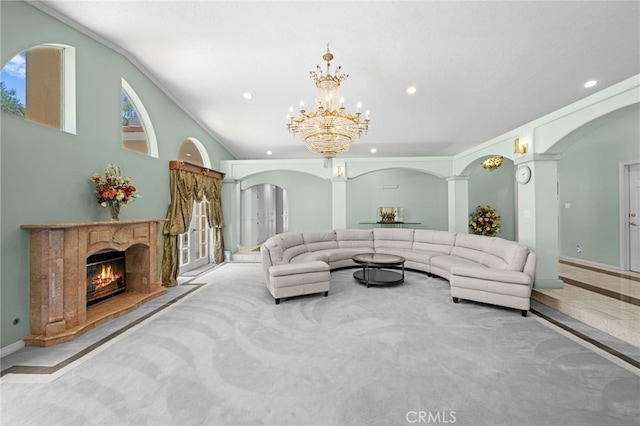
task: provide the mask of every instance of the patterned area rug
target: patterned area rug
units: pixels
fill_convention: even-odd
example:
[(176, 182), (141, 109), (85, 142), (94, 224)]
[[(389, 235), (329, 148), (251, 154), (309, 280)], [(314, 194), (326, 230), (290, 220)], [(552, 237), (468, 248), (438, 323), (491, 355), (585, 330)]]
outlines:
[(404, 285), (366, 288), (352, 280), (353, 269), (332, 271), (330, 296), (314, 295), (285, 299), (277, 306), (266, 289), (259, 264), (226, 264), (196, 279), (203, 287), (131, 330), (49, 384), (2, 383), (2, 424), (88, 425), (258, 425), (386, 425), (452, 423), (463, 425), (636, 425), (640, 416), (640, 378), (543, 324), (531, 315), (523, 319), (518, 311), (475, 303), (452, 304), (447, 281), (409, 270)]

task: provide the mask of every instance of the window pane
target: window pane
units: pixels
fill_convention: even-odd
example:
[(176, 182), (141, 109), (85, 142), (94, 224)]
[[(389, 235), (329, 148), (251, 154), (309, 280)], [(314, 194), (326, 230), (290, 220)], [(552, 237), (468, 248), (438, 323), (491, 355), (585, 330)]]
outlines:
[(62, 126), (63, 82), (63, 48), (41, 45), (26, 50), (13, 57), (3, 68), (0, 74), (0, 80), (2, 99), (2, 112), (11, 115), (25, 118), (30, 121), (45, 125), (61, 130)]
[(122, 139), (124, 148), (146, 154), (148, 151), (147, 139), (145, 131), (136, 107), (130, 98), (124, 90), (122, 90), (121, 94), (122, 112)]
[(63, 95), (62, 88), (62, 65), (63, 53), (61, 48), (44, 46), (39, 46), (26, 50), (27, 73), (26, 78), (26, 94), (25, 119), (32, 121), (57, 129), (62, 129), (62, 99)]
[(25, 114), (26, 94), (26, 52), (23, 51), (10, 60), (0, 72), (1, 109), (3, 113), (24, 118)]
[(2, 112), (57, 129), (62, 131), (63, 79), (63, 48), (42, 45), (28, 49), (15, 56), (5, 65), (0, 73), (0, 90), (2, 98)]
[(29, 121), (74, 134), (76, 130), (75, 70), (75, 50), (72, 46), (48, 44), (43, 44), (28, 49), (18, 54), (5, 64), (0, 73), (0, 92), (2, 96), (2, 113), (24, 118)]

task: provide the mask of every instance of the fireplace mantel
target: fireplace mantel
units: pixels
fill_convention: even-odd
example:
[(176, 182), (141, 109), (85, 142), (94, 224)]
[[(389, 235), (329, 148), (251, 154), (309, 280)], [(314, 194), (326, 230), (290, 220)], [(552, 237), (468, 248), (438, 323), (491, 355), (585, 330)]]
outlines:
[[(71, 340), (102, 323), (132, 311), (143, 303), (164, 293), (166, 289), (161, 285), (158, 263), (160, 246), (159, 237), (164, 219), (142, 219), (136, 220), (41, 224), (26, 224), (21, 227), (30, 231), (30, 278), (31, 334), (23, 339), (26, 346), (49, 346)], [(125, 251), (127, 293), (86, 308), (86, 261), (89, 256), (105, 250)]]

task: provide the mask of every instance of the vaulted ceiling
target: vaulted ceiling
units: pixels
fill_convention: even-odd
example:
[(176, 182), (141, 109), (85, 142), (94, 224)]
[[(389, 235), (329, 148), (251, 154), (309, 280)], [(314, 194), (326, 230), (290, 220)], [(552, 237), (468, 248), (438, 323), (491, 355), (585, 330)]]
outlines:
[[(313, 105), (316, 89), (308, 73), (320, 65), (328, 43), (335, 58), (331, 69), (340, 64), (349, 77), (341, 86), (347, 110), (354, 110), (358, 100), (371, 112), (371, 132), (356, 142), (344, 157), (392, 157), (453, 155), (640, 73), (640, 3), (635, 1), (542, 1), (538, 2), (440, 1), (271, 2), (267, 1), (79, 1), (59, 0), (28, 3), (95, 37), (127, 56), (239, 159), (296, 158), (315, 158), (299, 139), (289, 134), (285, 124), (289, 106)], [(588, 89), (583, 86), (588, 80), (597, 80), (597, 85)], [(411, 85), (417, 89), (411, 96), (405, 90)]]

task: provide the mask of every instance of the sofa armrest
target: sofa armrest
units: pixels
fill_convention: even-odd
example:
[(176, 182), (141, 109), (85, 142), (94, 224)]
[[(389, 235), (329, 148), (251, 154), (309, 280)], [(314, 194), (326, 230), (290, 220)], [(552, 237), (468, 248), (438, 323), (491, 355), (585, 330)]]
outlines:
[(329, 266), (327, 263), (320, 261), (309, 261), (311, 262), (306, 262), (290, 264), (285, 264), (275, 265), (268, 268), (269, 275), (273, 277), (277, 276), (281, 276), (301, 274), (313, 272), (318, 272), (329, 271)]
[(476, 268), (459, 266), (451, 268), (451, 276), (462, 276), (494, 281), (532, 286), (532, 280), (531, 276), (523, 272), (485, 268)]

